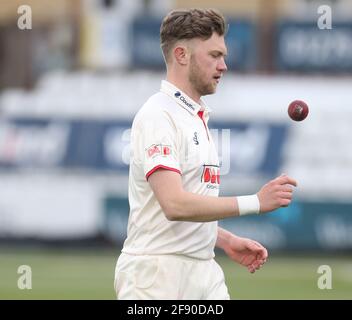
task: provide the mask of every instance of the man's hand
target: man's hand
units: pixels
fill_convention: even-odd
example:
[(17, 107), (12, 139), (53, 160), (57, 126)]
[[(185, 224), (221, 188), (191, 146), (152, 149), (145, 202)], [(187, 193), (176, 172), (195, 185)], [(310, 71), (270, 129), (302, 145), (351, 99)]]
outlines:
[(264, 185), (257, 194), (260, 204), (260, 212), (263, 213), (272, 211), (280, 207), (286, 207), (291, 203), (293, 190), (293, 186), (297, 186), (297, 182), (293, 179), (286, 175), (282, 175)]
[(228, 255), (230, 259), (246, 267), (247, 267), (248, 271), (252, 273), (261, 268), (261, 266), (265, 263), (268, 256), (268, 253), (265, 247), (264, 247), (259, 243), (253, 240), (246, 238), (239, 237), (233, 234), (228, 231), (218, 227), (218, 236), (216, 245), (224, 250), (224, 252)]
[(225, 253), (234, 261), (246, 267), (247, 267), (248, 271), (252, 273), (261, 268), (261, 266), (265, 263), (268, 256), (267, 250), (259, 243), (253, 240), (246, 238), (235, 237), (230, 240), (229, 246), (225, 249)]

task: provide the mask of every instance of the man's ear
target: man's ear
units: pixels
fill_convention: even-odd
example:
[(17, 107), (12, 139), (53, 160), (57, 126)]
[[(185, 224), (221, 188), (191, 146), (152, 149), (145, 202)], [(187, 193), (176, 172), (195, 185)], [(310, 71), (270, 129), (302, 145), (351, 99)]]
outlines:
[(189, 60), (190, 53), (188, 48), (185, 46), (178, 45), (180, 46), (176, 46), (173, 51), (174, 55), (175, 58), (178, 64), (183, 65), (187, 65)]

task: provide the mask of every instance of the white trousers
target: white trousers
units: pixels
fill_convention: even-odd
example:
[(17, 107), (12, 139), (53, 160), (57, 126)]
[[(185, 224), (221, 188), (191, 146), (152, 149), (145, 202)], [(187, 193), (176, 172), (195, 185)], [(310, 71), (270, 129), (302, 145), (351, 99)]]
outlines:
[(117, 295), (117, 299), (125, 300), (149, 300), (153, 299), (158, 300), (226, 300), (230, 299), (224, 279), (224, 274), (221, 268), (214, 259), (208, 260), (200, 260), (178, 255), (131, 255), (123, 253), (119, 257), (116, 265), (114, 286)]

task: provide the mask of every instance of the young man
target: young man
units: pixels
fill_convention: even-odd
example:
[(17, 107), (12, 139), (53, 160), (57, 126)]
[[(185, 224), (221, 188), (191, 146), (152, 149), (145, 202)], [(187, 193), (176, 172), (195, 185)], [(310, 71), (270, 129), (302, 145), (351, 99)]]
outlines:
[(224, 60), (227, 53), (224, 37), (225, 23), (223, 16), (213, 10), (193, 10), (172, 11), (164, 18), (161, 28), (161, 47), (165, 58), (167, 70), (167, 80), (162, 82), (160, 91), (151, 97), (140, 110), (133, 121), (131, 137), (131, 158), (129, 182), (129, 192), (130, 212), (127, 238), (116, 266), (115, 287), (118, 299), (230, 299), (224, 280), (224, 274), (214, 259), (214, 246), (220, 247), (234, 261), (246, 267), (252, 273), (264, 264), (268, 255), (266, 249), (256, 241), (239, 237), (217, 226), (217, 220), (247, 214), (265, 213), (290, 204), (292, 197), (292, 185), (296, 186), (295, 180), (283, 175), (265, 184), (257, 194), (237, 197), (219, 197), (220, 172), (218, 156), (207, 125), (210, 109), (201, 101), (201, 96), (214, 93), (220, 80), (227, 68)]

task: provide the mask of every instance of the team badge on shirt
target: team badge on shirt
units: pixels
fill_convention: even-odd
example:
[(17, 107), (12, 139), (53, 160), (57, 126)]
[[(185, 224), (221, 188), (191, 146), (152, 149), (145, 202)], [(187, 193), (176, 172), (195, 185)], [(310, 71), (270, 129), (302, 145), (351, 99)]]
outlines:
[(147, 154), (148, 158), (153, 158), (157, 156), (169, 156), (171, 153), (171, 146), (167, 145), (157, 144), (153, 144), (153, 145), (146, 149)]
[(201, 182), (206, 183), (208, 183), (212, 185), (219, 185), (220, 183), (220, 171), (219, 166), (215, 165), (203, 165), (203, 170), (202, 175)]

